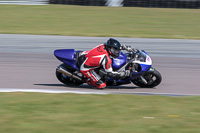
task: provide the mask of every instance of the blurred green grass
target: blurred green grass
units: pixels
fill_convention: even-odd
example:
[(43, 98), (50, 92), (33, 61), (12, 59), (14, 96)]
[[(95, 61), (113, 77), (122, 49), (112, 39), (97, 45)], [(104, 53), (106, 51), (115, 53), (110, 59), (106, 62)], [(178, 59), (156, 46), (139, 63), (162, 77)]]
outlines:
[(193, 39), (200, 39), (200, 10), (196, 9), (177, 9), (155, 8), (145, 8), (123, 7), (108, 7), (78, 6), (56, 5), (38, 5), (40, 6), (32, 5), (0, 5), (0, 33), (28, 34), (38, 34), (61, 35), (84, 36), (104, 36), (127, 37), (134, 37), (157, 38), (170, 38)]
[(200, 133), (199, 123), (200, 125), (200, 105), (199, 107), (200, 97), (177, 97), (155, 96), (124, 95), (89, 95), (67, 94), (53, 94), (31, 93), (0, 93), (0, 132), (3, 133), (72, 133), (147, 133)]

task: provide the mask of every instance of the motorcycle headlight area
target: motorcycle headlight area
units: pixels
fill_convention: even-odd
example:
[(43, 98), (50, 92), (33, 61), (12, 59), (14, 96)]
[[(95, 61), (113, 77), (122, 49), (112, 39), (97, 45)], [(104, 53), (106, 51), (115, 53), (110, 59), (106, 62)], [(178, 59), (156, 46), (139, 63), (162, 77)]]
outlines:
[(136, 60), (133, 61), (133, 63), (135, 63), (147, 65), (152, 65), (152, 61), (150, 57), (146, 54), (142, 52), (140, 52), (137, 56)]

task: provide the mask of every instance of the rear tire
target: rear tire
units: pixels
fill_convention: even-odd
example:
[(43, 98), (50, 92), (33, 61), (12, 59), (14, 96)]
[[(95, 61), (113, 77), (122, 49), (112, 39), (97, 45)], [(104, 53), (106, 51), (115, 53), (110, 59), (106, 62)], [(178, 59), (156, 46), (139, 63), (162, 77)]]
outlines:
[(152, 88), (160, 84), (162, 80), (162, 76), (161, 75), (158, 71), (154, 69), (154, 71), (150, 71), (144, 74), (143, 77), (147, 82), (147, 84), (144, 83), (140, 77), (136, 79), (132, 80), (133, 84), (134, 84), (140, 87), (145, 88)]
[[(84, 83), (75, 79), (73, 79), (69, 77), (68, 77), (65, 75), (61, 73), (56, 70), (56, 76), (58, 80), (64, 84), (68, 85), (69, 86), (78, 86), (82, 84)], [(57, 67), (61, 67), (66, 70), (72, 73), (74, 72), (74, 70), (68, 69), (66, 65), (64, 63), (60, 65)]]

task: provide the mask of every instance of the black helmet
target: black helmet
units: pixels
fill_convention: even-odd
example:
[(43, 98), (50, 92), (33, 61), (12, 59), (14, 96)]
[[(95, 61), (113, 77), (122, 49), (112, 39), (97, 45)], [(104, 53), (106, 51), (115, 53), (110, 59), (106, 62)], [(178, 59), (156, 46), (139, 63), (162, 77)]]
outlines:
[(115, 58), (119, 57), (120, 53), (120, 50), (121, 46), (120, 42), (112, 38), (110, 38), (106, 43), (106, 48), (108, 52), (111, 56)]

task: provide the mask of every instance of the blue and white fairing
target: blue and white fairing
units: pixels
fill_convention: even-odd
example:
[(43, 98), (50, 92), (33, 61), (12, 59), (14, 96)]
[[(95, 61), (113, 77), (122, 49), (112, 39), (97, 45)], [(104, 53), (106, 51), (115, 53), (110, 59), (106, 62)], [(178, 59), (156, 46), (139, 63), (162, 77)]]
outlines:
[(127, 56), (123, 53), (121, 52), (119, 57), (115, 59), (116, 58), (112, 58), (112, 67), (114, 71), (116, 71), (126, 64), (127, 58)]
[(150, 69), (152, 65), (152, 61), (149, 55), (143, 50), (141, 51), (137, 54), (137, 58), (131, 63), (138, 64), (139, 64), (141, 68), (142, 69), (138, 72), (134, 72), (132, 73), (130, 78), (133, 79), (137, 78), (142, 75)]

